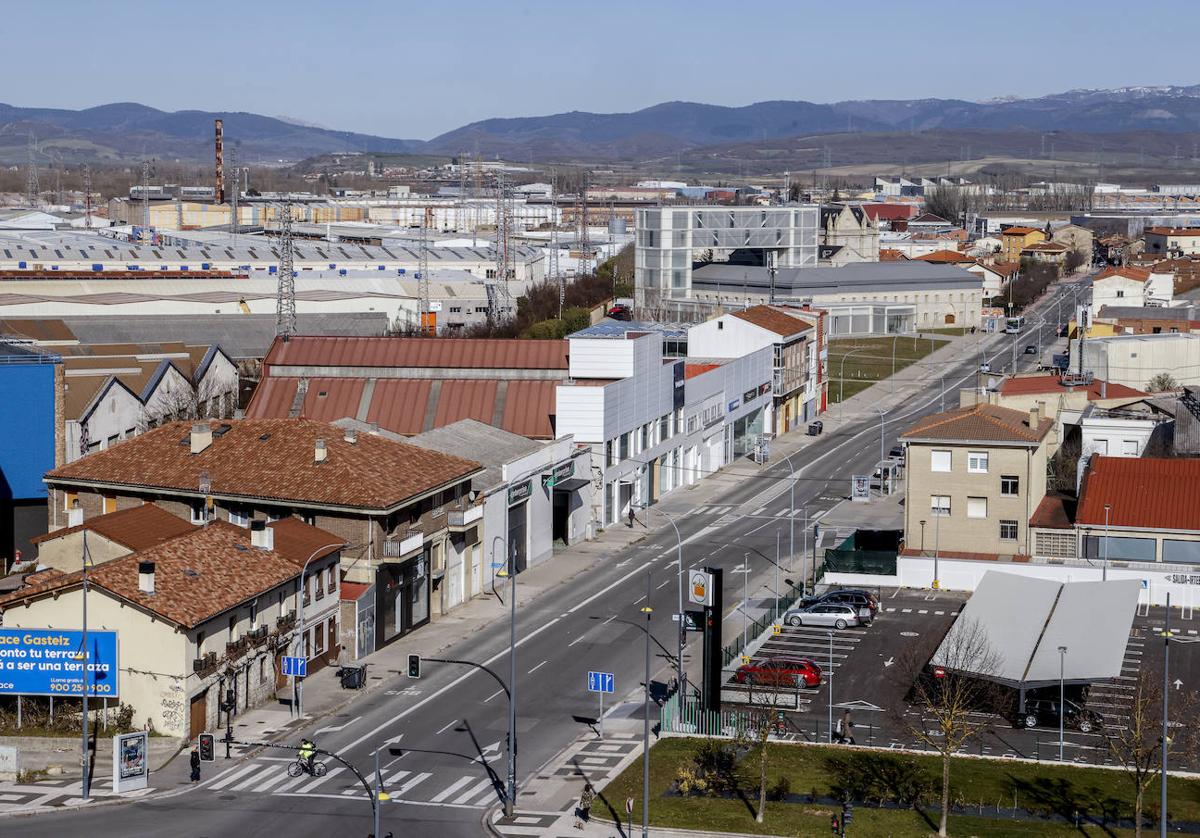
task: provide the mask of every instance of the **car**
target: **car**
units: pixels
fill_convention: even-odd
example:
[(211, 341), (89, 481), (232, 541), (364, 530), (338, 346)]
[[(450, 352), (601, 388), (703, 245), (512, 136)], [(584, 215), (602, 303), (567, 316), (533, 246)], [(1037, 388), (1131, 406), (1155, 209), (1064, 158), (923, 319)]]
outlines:
[(815, 688), (821, 684), (822, 668), (809, 658), (781, 655), (769, 657), (740, 666), (735, 673), (735, 680), (740, 684), (747, 683), (759, 685), (768, 685)]
[(620, 321), (632, 321), (632, 310), (628, 305), (622, 304), (616, 304), (607, 311), (607, 316), (612, 319)]
[[(1059, 724), (1059, 699), (1055, 698), (1028, 698), (1025, 703), (1025, 709), (1018, 719), (1021, 726), (1028, 728), (1042, 727), (1057, 728)], [(1104, 725), (1104, 719), (1099, 713), (1068, 699), (1062, 704), (1066, 709), (1064, 722), (1065, 726), (1086, 733), (1101, 729)]]
[(819, 602), (803, 608), (788, 610), (783, 616), (783, 621), (791, 627), (808, 626), (833, 627), (840, 630), (848, 627), (860, 625), (862, 621), (857, 607), (851, 604)]
[(991, 373), (991, 368), (990, 363), (986, 362), (981, 363), (979, 368), (981, 372), (986, 373)]
[(1034, 355), (1038, 354), (1038, 347), (1035, 345), (1026, 345), (1024, 349), (1024, 354), (1030, 355)]
[(808, 423), (807, 431), (807, 435), (812, 436), (820, 435), (823, 431), (823, 422), (819, 420)]
[(897, 460), (902, 464), (905, 462), (905, 448), (900, 445), (895, 445), (889, 451), (889, 458)]
[(861, 623), (867, 623), (872, 622), (879, 608), (879, 603), (875, 595), (866, 589), (850, 588), (832, 590), (825, 593), (804, 598), (801, 603), (801, 608), (824, 603), (831, 603), (851, 605), (858, 609), (857, 615)]

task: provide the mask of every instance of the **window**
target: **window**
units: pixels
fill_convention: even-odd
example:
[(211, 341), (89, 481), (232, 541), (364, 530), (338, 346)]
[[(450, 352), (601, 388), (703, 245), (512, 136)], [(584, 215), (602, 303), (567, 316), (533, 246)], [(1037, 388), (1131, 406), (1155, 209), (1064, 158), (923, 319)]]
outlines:
[(687, 433), (691, 433), (695, 432), (698, 426), (698, 416), (692, 416), (687, 419), (687, 423), (686, 427)]
[(265, 683), (266, 679), (266, 665), (267, 656), (263, 656), (259, 658), (259, 684)]
[(618, 456), (619, 460), (625, 460), (629, 458), (630, 454), (631, 432), (625, 432), (619, 437), (618, 452)]
[(63, 496), (64, 498), (64, 511), (70, 511), (78, 501), (78, 494), (74, 492), (65, 492)]
[(117, 500), (115, 496), (104, 495), (102, 499), (103, 514), (108, 514), (117, 511)]
[(987, 473), (988, 469), (988, 452), (979, 452), (973, 451), (968, 453), (968, 473)]
[(1108, 439), (1098, 439), (1093, 442), (1093, 452), (1102, 455), (1108, 455)]
[(258, 624), (258, 604), (256, 600), (250, 604), (250, 623), (251, 629), (256, 629)]
[(193, 524), (203, 524), (206, 520), (206, 504), (204, 500), (196, 500), (191, 502), (190, 507), (190, 522)]
[(1015, 541), (1018, 537), (1018, 520), (1006, 520), (1002, 519), (1000, 522), (1000, 539)]
[(931, 450), (931, 464), (930, 468), (932, 472), (950, 472), (952, 468), (952, 452), (949, 450)]
[(462, 306), (450, 306), (449, 309), (449, 313), (462, 313)]
[(1138, 444), (1136, 440), (1122, 440), (1122, 456), (1131, 456), (1136, 457), (1138, 454)]
[(650, 437), (650, 426), (648, 422), (647, 424), (642, 425), (640, 432), (640, 450), (645, 451), (650, 445), (649, 439)]
[(313, 633), (315, 644), (315, 655), (320, 655), (324, 653), (325, 649), (325, 633), (320, 625), (318, 625)]
[(941, 517), (948, 517), (951, 513), (951, 496), (935, 495), (931, 497), (930, 505), (931, 515)]
[(248, 510), (240, 507), (231, 507), (228, 511), (228, 521), (232, 524), (243, 527), (248, 527), (250, 524), (250, 518)]
[(1124, 290), (1117, 290), (1116, 293), (1116, 297), (1118, 298), (1122, 298), (1126, 295), (1124, 295)]
[(967, 517), (981, 519), (987, 517), (987, 498), (983, 497), (968, 497), (967, 502)]
[(1019, 477), (1011, 475), (1002, 475), (1000, 481), (1000, 494), (1003, 496), (1017, 496), (1019, 493)]
[(326, 583), (327, 591), (331, 594), (335, 593), (337, 588), (337, 576), (335, 567), (332, 566), (326, 569)]

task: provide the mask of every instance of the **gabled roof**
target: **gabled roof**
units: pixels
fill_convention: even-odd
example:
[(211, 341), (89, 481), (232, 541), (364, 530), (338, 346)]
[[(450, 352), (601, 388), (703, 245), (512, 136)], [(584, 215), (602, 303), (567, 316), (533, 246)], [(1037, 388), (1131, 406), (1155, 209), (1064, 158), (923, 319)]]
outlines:
[(790, 337), (812, 328), (812, 324), (798, 316), (792, 314), (784, 307), (765, 305), (757, 305), (735, 312), (731, 312), (731, 316), (774, 333), (782, 337)]
[(951, 224), (951, 222), (944, 218), (935, 214), (927, 212), (909, 220), (910, 225), (915, 223), (919, 224), (923, 223), (938, 224)]
[[(345, 539), (299, 521), (286, 519), (269, 525), (277, 532), (273, 550), (251, 547), (251, 531), (219, 520), (157, 545), (98, 565), (88, 572), (89, 587), (100, 589), (178, 625), (189, 629), (298, 576), (311, 555), (310, 544), (314, 545), (318, 558), (343, 548)], [(0, 607), (9, 608), (20, 602), (73, 589), (81, 584), (80, 571), (41, 579), (37, 583), (0, 598)], [(139, 589), (139, 563), (154, 562), (155, 593), (145, 593)]]
[[(341, 429), (323, 421), (283, 419), (210, 420), (204, 423), (214, 432), (212, 444), (196, 455), (190, 454), (190, 422), (174, 422), (85, 457), (47, 473), (46, 482), (54, 484), (111, 486), (197, 497), (202, 474), (211, 482), (211, 494), (221, 497), (269, 500), (296, 505), (372, 511), (391, 510), (413, 499), (470, 477), (480, 469), (478, 463), (366, 434), (358, 434), (355, 442), (347, 442)], [(325, 442), (327, 458), (318, 464), (314, 456), (317, 439)]]
[(1147, 281), (1150, 276), (1151, 270), (1128, 266), (1120, 266), (1118, 267), (1109, 267), (1097, 274), (1093, 278), (1093, 282), (1100, 281), (1115, 276), (1138, 281), (1143, 282)]
[(1124, 398), (1135, 399), (1148, 395), (1134, 388), (1114, 382), (1106, 383), (1096, 378), (1084, 386), (1065, 387), (1060, 376), (1051, 374), (1008, 377), (1001, 383), (1000, 390), (1001, 394), (1008, 396), (1061, 393), (1085, 390), (1089, 401), (1104, 399)]
[(1028, 235), (1032, 233), (1044, 233), (1044, 231), (1039, 229), (1020, 225), (1009, 227), (1001, 231), (1001, 235)]
[(951, 250), (938, 250), (915, 258), (925, 262), (956, 264), (965, 263), (975, 263), (975, 259), (962, 253)]
[(1053, 242), (1043, 241), (1041, 242), (1036, 242), (1023, 248), (1023, 252), (1028, 251), (1052, 253), (1063, 253), (1067, 252), (1072, 248), (1057, 242)]
[(376, 367), (568, 370), (568, 342), (561, 340), (366, 337), (321, 337), (295, 336), (286, 341), (276, 339), (263, 362), (270, 366)]
[(1200, 485), (1200, 458), (1128, 458), (1093, 455), (1084, 476), (1076, 521), (1080, 526), (1103, 526), (1105, 522), (1105, 504), (1109, 505), (1109, 525), (1117, 527), (1182, 530), (1200, 530), (1200, 492), (1194, 489)]
[(194, 530), (194, 525), (152, 503), (148, 503), (86, 519), (81, 525), (56, 530), (30, 539), (32, 543), (39, 544), (86, 530), (134, 551), (150, 547)]
[(900, 436), (904, 439), (914, 441), (1036, 443), (1043, 439), (1054, 425), (1053, 419), (1042, 418), (1035, 429), (1029, 426), (1029, 413), (988, 404), (981, 404), (931, 415), (919, 420)]
[(881, 248), (879, 252), (880, 261), (906, 261), (910, 258), (900, 250), (886, 248)]

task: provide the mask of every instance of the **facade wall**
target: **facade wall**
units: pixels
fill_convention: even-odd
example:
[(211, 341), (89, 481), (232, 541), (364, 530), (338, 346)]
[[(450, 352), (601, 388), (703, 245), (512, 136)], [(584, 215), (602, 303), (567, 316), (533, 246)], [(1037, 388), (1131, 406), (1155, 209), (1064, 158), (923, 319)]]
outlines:
[(19, 550), (23, 556), (33, 555), (34, 549), (29, 539), (45, 531), (41, 529), (29, 530), (30, 510), (46, 505), (47, 491), (41, 479), (42, 474), (53, 467), (56, 459), (56, 432), (61, 414), (57, 382), (62, 366), (53, 356), (22, 356), (0, 357), (0, 524), (0, 572), (6, 571)]
[[(112, 382), (90, 412), (76, 420), (66, 420), (66, 455), (68, 463), (88, 453), (109, 447), (119, 441), (136, 435), (143, 420), (143, 412), (140, 400), (121, 385)], [(72, 380), (68, 377), (67, 381), (68, 387)]]
[[(37, 547), (37, 560), (40, 567), (52, 568), (67, 572), (73, 572), (81, 569), (84, 543), (84, 531), (78, 531), (55, 539), (41, 542)], [(94, 532), (88, 532), (87, 537), (87, 546), (92, 562), (97, 565), (127, 554), (131, 552), (127, 547), (107, 539)]]
[[(1083, 349), (1084, 368), (1092, 371), (1097, 378), (1144, 390), (1151, 378), (1160, 373), (1168, 373), (1181, 385), (1200, 384), (1200, 337), (1185, 333), (1175, 334), (1165, 333), (1160, 335), (1122, 336), (1086, 340)], [(1073, 342), (1072, 352), (1078, 352), (1078, 342)]]

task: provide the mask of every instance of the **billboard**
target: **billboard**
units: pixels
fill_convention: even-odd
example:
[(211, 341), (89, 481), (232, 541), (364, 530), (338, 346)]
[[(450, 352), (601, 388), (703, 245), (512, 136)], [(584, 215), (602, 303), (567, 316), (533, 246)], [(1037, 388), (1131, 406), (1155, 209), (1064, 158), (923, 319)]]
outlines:
[(146, 730), (113, 736), (113, 791), (118, 794), (148, 787), (149, 770), (148, 757), (148, 734)]
[[(73, 630), (0, 628), (0, 695), (30, 695), (79, 696), (83, 693), (84, 675), (83, 631)], [(118, 695), (117, 633), (113, 631), (89, 631), (87, 636), (88, 696), (113, 697)]]

